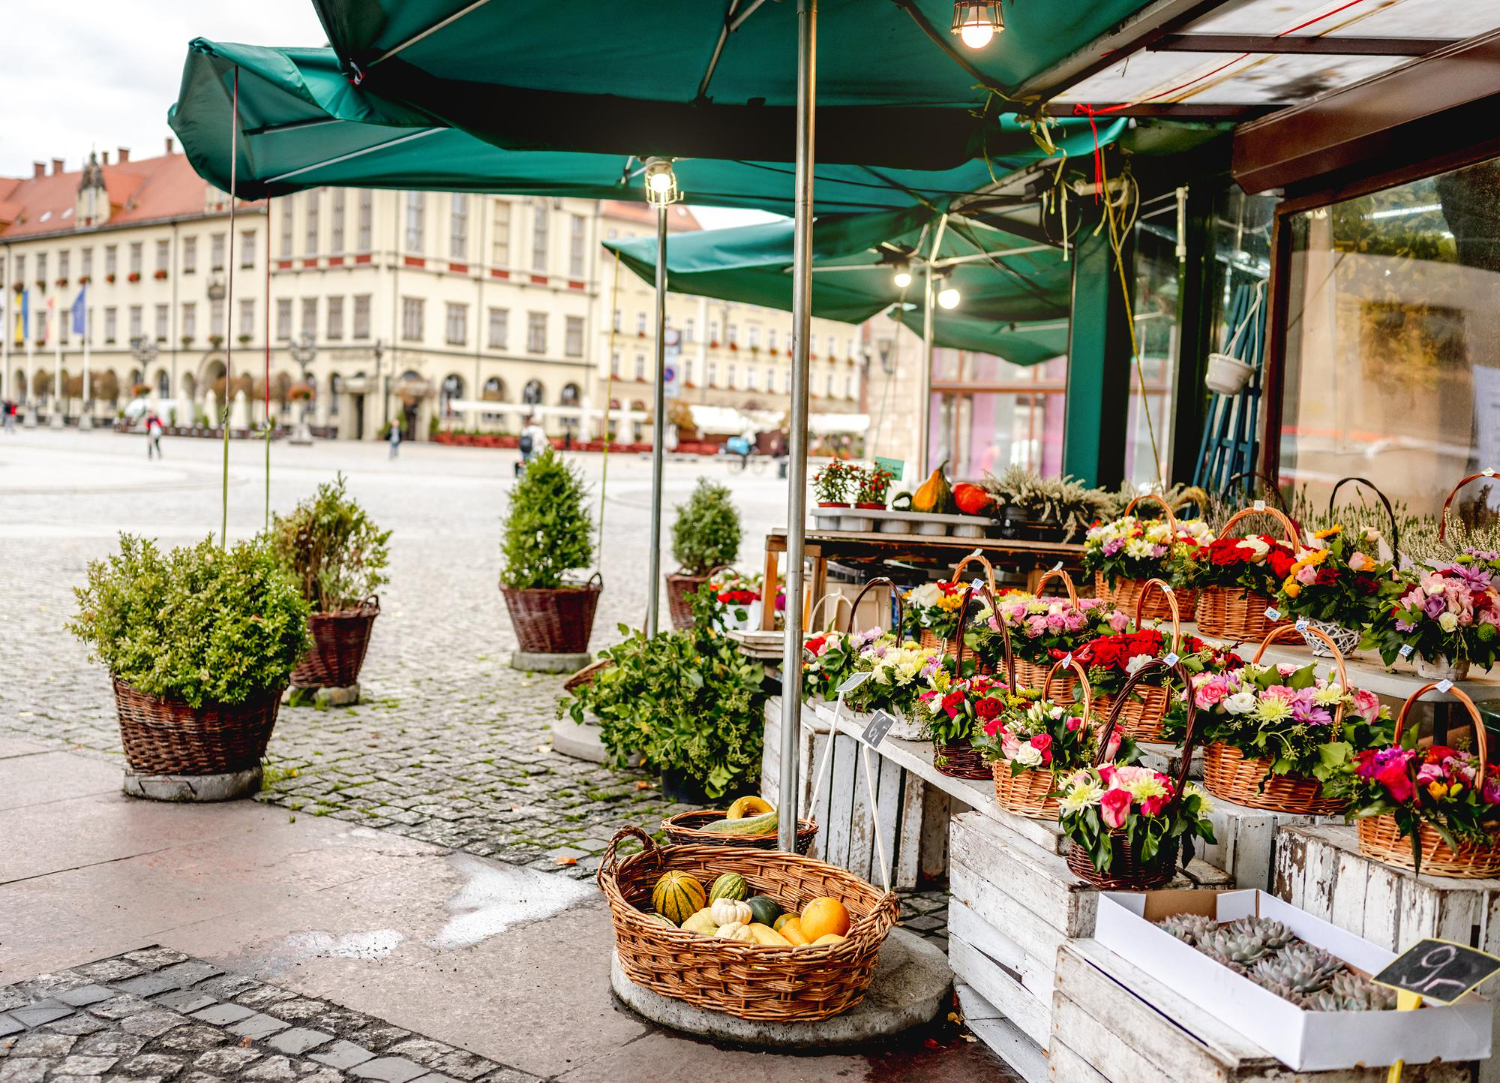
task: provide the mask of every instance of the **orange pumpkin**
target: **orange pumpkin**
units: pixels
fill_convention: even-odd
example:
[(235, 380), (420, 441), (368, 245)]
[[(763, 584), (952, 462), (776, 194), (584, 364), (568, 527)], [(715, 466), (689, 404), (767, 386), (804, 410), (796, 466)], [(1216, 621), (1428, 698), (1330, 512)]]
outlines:
[(953, 487), (953, 498), (960, 512), (964, 514), (979, 515), (987, 511), (994, 503), (994, 498), (988, 492), (976, 485), (968, 483), (961, 483)]
[(839, 900), (829, 897), (822, 897), (813, 900), (803, 909), (800, 921), (801, 930), (812, 942), (828, 934), (835, 934), (841, 936), (847, 934), (850, 924), (849, 912)]

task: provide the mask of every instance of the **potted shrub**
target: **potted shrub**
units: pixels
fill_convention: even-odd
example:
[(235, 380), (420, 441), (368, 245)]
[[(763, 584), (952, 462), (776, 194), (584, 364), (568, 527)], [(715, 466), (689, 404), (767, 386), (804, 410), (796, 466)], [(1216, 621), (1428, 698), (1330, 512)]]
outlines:
[(291, 683), (298, 688), (346, 688), (356, 685), (380, 605), (376, 591), (389, 580), (384, 571), (388, 563), (390, 531), (380, 531), (359, 503), (346, 495), (344, 475), (338, 474), (334, 482), (320, 485), (313, 497), (303, 501), (286, 517), (275, 515), (270, 533), (273, 546), (312, 609), (308, 620), (313, 648), (291, 674)]
[(701, 587), (715, 570), (731, 564), (737, 559), (742, 533), (740, 516), (732, 501), (730, 488), (701, 477), (687, 502), (678, 506), (672, 529), (672, 553), (679, 566), (679, 571), (666, 577), (669, 608), (674, 627), (685, 628), (692, 622), (691, 595)]
[(138, 776), (214, 776), (247, 773), (242, 785), (213, 795), (228, 798), (259, 788), (256, 773), (277, 717), (281, 694), (307, 645), (308, 605), (264, 538), (222, 549), (209, 540), (162, 554), (152, 541), (121, 534), (119, 553), (89, 566), (86, 585), (75, 590), (79, 611), (69, 626), (111, 673), (125, 756), (131, 773)]
[(857, 468), (836, 459), (824, 466), (814, 478), (812, 484), (819, 506), (845, 508), (849, 506), (849, 498), (855, 488)]
[(889, 490), (896, 476), (884, 468), (876, 465), (863, 469), (853, 468), (852, 472), (855, 476), (855, 506), (860, 509), (885, 510)]
[[(512, 490), (510, 504), (503, 526), (501, 589), (523, 654), (585, 655), (602, 584), (597, 573), (585, 584), (564, 583), (565, 573), (588, 567), (593, 559), (592, 518), (584, 502), (586, 488), (576, 468), (564, 462), (551, 447), (532, 459)], [(558, 659), (559, 670), (577, 669), (576, 659)]]
[(1011, 466), (996, 477), (988, 477), (981, 487), (995, 498), (993, 515), (1001, 520), (1000, 536), (1008, 538), (1022, 537), (1045, 541), (1072, 540), (1096, 520), (1106, 516), (1110, 502), (1108, 495), (1101, 490), (1088, 488), (1070, 475), (1051, 480), (1019, 466)]

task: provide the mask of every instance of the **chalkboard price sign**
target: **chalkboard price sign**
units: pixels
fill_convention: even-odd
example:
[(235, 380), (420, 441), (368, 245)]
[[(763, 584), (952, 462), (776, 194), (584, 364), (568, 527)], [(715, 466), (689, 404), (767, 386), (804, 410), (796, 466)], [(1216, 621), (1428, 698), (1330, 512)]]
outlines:
[(1453, 942), (1428, 938), (1418, 942), (1374, 976), (1374, 982), (1442, 1004), (1454, 1003), (1500, 970), (1500, 958)]
[(870, 747), (877, 747), (886, 736), (896, 721), (895, 717), (882, 710), (876, 710), (873, 715), (872, 719), (862, 734), (862, 740)]

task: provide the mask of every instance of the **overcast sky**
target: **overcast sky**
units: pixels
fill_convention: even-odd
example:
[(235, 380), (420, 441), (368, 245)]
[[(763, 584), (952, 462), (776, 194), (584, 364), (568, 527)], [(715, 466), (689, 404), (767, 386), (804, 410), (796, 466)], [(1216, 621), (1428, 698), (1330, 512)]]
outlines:
[[(117, 0), (12, 0), (19, 18), (7, 20), (8, 47), (0, 76), (0, 175), (30, 176), (33, 162), (62, 157), (70, 170), (79, 168), (91, 149), (110, 150), (126, 145), (139, 158), (163, 154), (165, 138), (172, 134), (166, 122), (167, 109), (176, 97), (188, 42), (196, 37), (274, 46), (327, 44), (310, 0), (133, 0), (123, 5)], [(699, 215), (710, 228), (772, 217), (751, 212), (710, 210)]]

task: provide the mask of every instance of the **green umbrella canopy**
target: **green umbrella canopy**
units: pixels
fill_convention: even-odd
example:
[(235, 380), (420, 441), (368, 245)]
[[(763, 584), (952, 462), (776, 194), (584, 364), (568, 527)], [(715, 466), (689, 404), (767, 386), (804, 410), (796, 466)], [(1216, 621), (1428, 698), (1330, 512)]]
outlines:
[[(363, 87), (506, 146), (790, 162), (795, 156), (797, 4), (746, 0), (382, 0), (313, 0), (342, 68)], [(947, 168), (977, 157), (1003, 155), (1018, 126), (1004, 114), (1005, 92), (1134, 17), (1151, 0), (1082, 0), (1004, 3), (1006, 30), (982, 50), (966, 50), (949, 31), (953, 0), (823, 0), (819, 13), (817, 160), (914, 168)], [(744, 15), (732, 33), (725, 26)]]
[[(1067, 321), (1038, 321), (1030, 323), (999, 321), (939, 310), (934, 315), (934, 342), (940, 346), (991, 354), (1017, 366), (1032, 366), (1068, 353), (1069, 327)], [(889, 316), (920, 337), (923, 333), (923, 314), (919, 306), (895, 306)]]
[[(178, 99), (168, 117), (195, 169), (213, 184), (228, 190), (234, 75), (239, 72), (237, 193), (250, 199), (328, 185), (402, 188), (642, 199), (641, 160), (628, 154), (504, 149), (464, 131), (447, 127), (428, 114), (353, 85), (340, 70), (334, 53), (327, 49), (277, 49), (197, 40), (190, 46)], [(939, 205), (1048, 155), (1029, 133), (1012, 123), (1011, 153), (939, 170), (878, 169), (860, 165), (820, 164), (816, 171), (815, 195), (820, 212), (857, 211), (930, 203)], [(790, 164), (704, 158), (677, 162), (680, 186), (694, 203), (791, 213), (794, 175)], [(1072, 120), (1052, 133), (1060, 152), (1081, 155), (1091, 151), (1094, 139), (1086, 124)], [(1122, 119), (1100, 128), (1101, 141), (1114, 140), (1126, 126)]]
[[(936, 264), (949, 270), (947, 282), (960, 290), (964, 315), (1007, 321), (1066, 318), (1070, 308), (1071, 269), (1059, 250), (959, 215), (920, 207), (858, 215), (819, 216), (813, 230), (812, 313), (817, 316), (857, 324), (897, 303), (920, 299), (923, 284), (919, 269), (906, 289), (895, 286), (892, 262), (902, 252), (919, 251), (927, 257), (941, 228)], [(789, 310), (792, 306), (793, 223), (785, 221), (672, 236), (668, 246), (668, 286), (671, 290)], [(605, 241), (638, 276), (654, 281), (657, 248), (654, 236)]]

